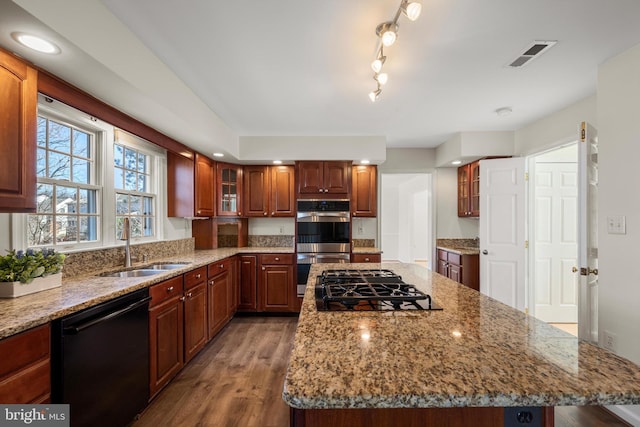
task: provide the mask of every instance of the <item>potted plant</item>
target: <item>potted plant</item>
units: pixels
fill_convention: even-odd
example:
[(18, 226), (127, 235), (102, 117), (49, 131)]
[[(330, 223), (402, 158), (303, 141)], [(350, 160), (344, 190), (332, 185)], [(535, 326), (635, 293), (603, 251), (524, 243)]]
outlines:
[(61, 272), (64, 261), (65, 255), (57, 252), (53, 249), (46, 248), (38, 251), (31, 249), (24, 251), (9, 250), (7, 255), (0, 257), (0, 282), (5, 282), (0, 284), (0, 297), (11, 298), (37, 292), (55, 287), (61, 286)]

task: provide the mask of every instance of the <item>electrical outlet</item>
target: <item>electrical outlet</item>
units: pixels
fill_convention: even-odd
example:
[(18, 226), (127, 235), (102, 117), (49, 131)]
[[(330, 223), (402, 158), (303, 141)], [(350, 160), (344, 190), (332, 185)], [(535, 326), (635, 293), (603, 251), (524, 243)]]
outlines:
[(279, 231), (281, 235), (284, 234), (284, 226), (280, 226), (280, 230)]
[(616, 341), (616, 335), (610, 332), (605, 330), (603, 333), (603, 344), (604, 348), (611, 351), (615, 351)]

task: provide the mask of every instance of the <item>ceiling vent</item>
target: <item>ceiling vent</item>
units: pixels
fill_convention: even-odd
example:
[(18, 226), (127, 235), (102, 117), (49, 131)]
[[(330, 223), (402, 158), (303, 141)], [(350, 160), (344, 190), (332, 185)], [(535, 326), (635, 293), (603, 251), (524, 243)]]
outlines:
[(517, 68), (521, 67), (530, 62), (535, 58), (539, 57), (543, 52), (545, 52), (558, 42), (556, 41), (534, 41), (530, 46), (526, 48), (524, 52), (508, 65), (510, 67)]

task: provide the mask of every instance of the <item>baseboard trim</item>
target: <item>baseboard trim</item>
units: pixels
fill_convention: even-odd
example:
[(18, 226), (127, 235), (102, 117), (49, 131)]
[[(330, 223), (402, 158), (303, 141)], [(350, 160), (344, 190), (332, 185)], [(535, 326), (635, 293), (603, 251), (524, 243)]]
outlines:
[(635, 427), (640, 427), (640, 405), (623, 406), (619, 405), (608, 405), (610, 406), (605, 406), (605, 408), (624, 421), (631, 424)]

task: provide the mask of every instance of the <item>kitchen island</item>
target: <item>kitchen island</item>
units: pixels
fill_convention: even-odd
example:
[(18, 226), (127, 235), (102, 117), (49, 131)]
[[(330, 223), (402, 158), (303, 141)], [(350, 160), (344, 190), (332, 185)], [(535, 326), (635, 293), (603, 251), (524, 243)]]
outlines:
[[(624, 405), (640, 403), (640, 368), (635, 364), (610, 352), (580, 340), (560, 330), (418, 265), (397, 263), (349, 264), (347, 268), (358, 269), (384, 268), (401, 275), (404, 281), (431, 295), (442, 311), (316, 311), (314, 289), (315, 277), (326, 269), (345, 268), (345, 264), (314, 264), (311, 270), (283, 390), (283, 399), (292, 409), (291, 425), (296, 426), (357, 426), (396, 425), (503, 426), (505, 418), (532, 413), (539, 423), (531, 425), (553, 426), (553, 406), (572, 405)], [(504, 412), (504, 408), (527, 408)]]

